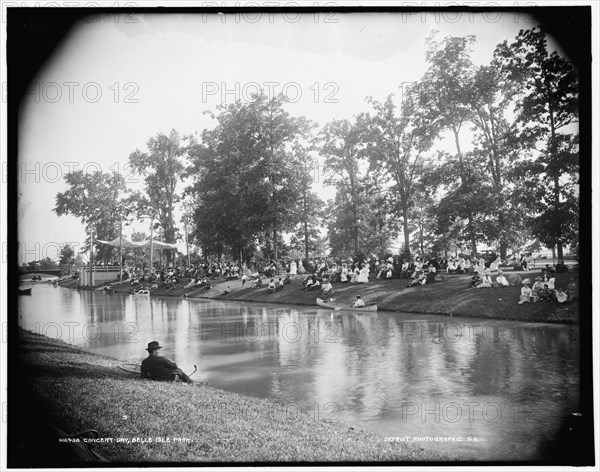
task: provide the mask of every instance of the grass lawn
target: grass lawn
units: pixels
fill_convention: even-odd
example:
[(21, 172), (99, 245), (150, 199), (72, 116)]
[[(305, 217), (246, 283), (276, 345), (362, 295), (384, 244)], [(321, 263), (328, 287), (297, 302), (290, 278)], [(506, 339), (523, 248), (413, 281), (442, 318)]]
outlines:
[[(228, 392), (203, 384), (166, 383), (142, 380), (117, 368), (118, 360), (88, 353), (62, 342), (21, 330), (19, 347), (21, 400), (33, 408), (24, 408), (20, 417), (12, 419), (20, 425), (19, 432), (11, 438), (21, 452), (19, 459), (26, 461), (25, 467), (43, 459), (38, 449), (31, 455), (27, 449), (43, 421), (48, 421), (69, 433), (91, 428), (98, 431), (100, 438), (113, 438), (107, 442), (94, 444), (95, 450), (113, 462), (224, 462), (381, 461), (405, 462), (410, 461), (451, 461), (457, 459), (411, 444), (386, 442), (382, 436), (353, 428), (341, 423), (329, 423), (306, 414), (288, 410), (269, 401)], [(117, 438), (124, 438), (123, 442), (117, 442)], [(44, 461), (45, 467), (52, 465)]]
[[(533, 284), (536, 276), (540, 274), (539, 270), (519, 271), (505, 270), (508, 280), (512, 282), (510, 287), (500, 287), (485, 289), (469, 288), (469, 275), (447, 275), (443, 273), (434, 284), (407, 288), (407, 279), (382, 280), (371, 278), (369, 284), (334, 284), (336, 303), (349, 306), (359, 294), (367, 303), (378, 303), (379, 310), (431, 314), (452, 315), (493, 319), (546, 322), (575, 323), (579, 318), (579, 303), (560, 304), (556, 302), (547, 302), (524, 305), (518, 305), (521, 286), (518, 282), (518, 278), (530, 278)], [(154, 296), (191, 297), (298, 305), (315, 305), (319, 290), (306, 292), (301, 290), (302, 277), (297, 275), (283, 291), (269, 294), (267, 288), (251, 289), (248, 282), (244, 288), (240, 281), (213, 281), (212, 289), (184, 289), (187, 279), (172, 289), (160, 288), (151, 292)], [(556, 274), (556, 287), (566, 288), (571, 278), (577, 275), (576, 270)], [(137, 287), (133, 287), (127, 282), (113, 285), (118, 292), (132, 293)], [(228, 285), (231, 289), (231, 293), (223, 293)]]

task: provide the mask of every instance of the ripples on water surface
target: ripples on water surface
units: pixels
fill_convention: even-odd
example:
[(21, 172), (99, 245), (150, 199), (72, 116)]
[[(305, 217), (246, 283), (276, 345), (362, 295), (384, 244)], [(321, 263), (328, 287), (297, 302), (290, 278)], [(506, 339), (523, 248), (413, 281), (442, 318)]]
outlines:
[(34, 286), (32, 295), (20, 297), (19, 315), (21, 326), (121, 360), (140, 361), (145, 355), (147, 342), (157, 339), (164, 348), (162, 353), (176, 361), (187, 372), (198, 366), (195, 377), (227, 390), (270, 399), (288, 406), (291, 414), (300, 409), (320, 418), (336, 419), (391, 437), (463, 438), (461, 443), (420, 442), (421, 446), (443, 450), (477, 460), (533, 460), (542, 458), (550, 442), (555, 438), (566, 417), (578, 411), (579, 367), (577, 329), (570, 326), (467, 319), (396, 313), (352, 314), (307, 307), (268, 306), (203, 300), (164, 299), (77, 291), (40, 284)]

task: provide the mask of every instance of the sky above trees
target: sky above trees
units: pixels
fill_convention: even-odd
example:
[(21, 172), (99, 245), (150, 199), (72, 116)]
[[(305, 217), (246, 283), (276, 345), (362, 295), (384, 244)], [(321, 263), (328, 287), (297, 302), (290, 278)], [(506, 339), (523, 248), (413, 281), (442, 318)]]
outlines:
[[(129, 155), (137, 149), (144, 150), (148, 137), (174, 129), (183, 134), (198, 133), (217, 124), (204, 111), (214, 111), (219, 104), (248, 99), (259, 87), (276, 93), (284, 92), (291, 101), (285, 107), (293, 116), (304, 116), (322, 126), (334, 119), (349, 119), (371, 107), (365, 100), (368, 95), (383, 103), (391, 92), (400, 97), (405, 86), (419, 79), (426, 70), (426, 37), (436, 29), (441, 37), (475, 35), (472, 59), (477, 66), (488, 63), (496, 46), (504, 40), (512, 41), (520, 30), (533, 27), (536, 20), (521, 13), (488, 11), (485, 15), (462, 12), (440, 12), (358, 14), (324, 13), (242, 15), (146, 15), (94, 17), (76, 27), (34, 82), (22, 110), (22, 119), (19, 125), (19, 239), (30, 250), (38, 245), (40, 252), (35, 259), (58, 256), (50, 248), (57, 243), (78, 243), (83, 246), (85, 228), (77, 218), (70, 216), (57, 217), (52, 211), (57, 193), (66, 191), (64, 176), (71, 170), (119, 172), (131, 187), (142, 186), (143, 179), (128, 166)], [(327, 198), (332, 196), (319, 180), (314, 189)], [(137, 222), (129, 230), (147, 231), (148, 222)], [(26, 262), (28, 255), (21, 253), (19, 262)], [(550, 41), (550, 49), (561, 48)], [(448, 144), (450, 151), (454, 145), (450, 138)]]

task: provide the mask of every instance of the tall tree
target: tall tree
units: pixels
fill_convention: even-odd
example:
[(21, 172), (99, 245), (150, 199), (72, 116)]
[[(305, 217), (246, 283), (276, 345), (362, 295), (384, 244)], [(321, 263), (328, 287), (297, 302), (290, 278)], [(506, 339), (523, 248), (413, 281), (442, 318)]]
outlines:
[(579, 89), (577, 71), (569, 61), (559, 55), (557, 51), (549, 51), (545, 32), (540, 27), (521, 31), (510, 45), (506, 40), (495, 49), (494, 58), (504, 75), (522, 93), (517, 108), (517, 120), (520, 126), (519, 137), (528, 147), (538, 149), (540, 153), (534, 153), (535, 162), (524, 163), (523, 168), (528, 178), (537, 180), (540, 187), (547, 189), (534, 203), (538, 211), (534, 224), (535, 232), (550, 244), (556, 246), (559, 261), (563, 261), (563, 245), (573, 241), (573, 228), (578, 227), (577, 194), (579, 149), (577, 139), (578, 105)]
[[(118, 230), (120, 223), (120, 202), (127, 191), (123, 177), (116, 173), (103, 173), (99, 172), (89, 173), (80, 170), (66, 174), (64, 178), (69, 188), (64, 192), (59, 192), (56, 197), (56, 203), (53, 211), (59, 216), (70, 214), (80, 219), (86, 226), (87, 235), (93, 229), (97, 238), (107, 240), (113, 239), (118, 236)], [(98, 257), (106, 262), (114, 255), (114, 248), (102, 244), (98, 249)], [(90, 241), (88, 236), (83, 251), (89, 250)]]
[(278, 258), (278, 241), (282, 231), (291, 230), (295, 224), (294, 217), (289, 213), (297, 202), (297, 191), (302, 185), (301, 179), (305, 153), (301, 144), (308, 141), (308, 134), (313, 125), (303, 117), (293, 117), (283, 108), (288, 99), (282, 95), (277, 97), (269, 98), (262, 92), (254, 96), (252, 101), (248, 105), (249, 110), (255, 121), (258, 143), (262, 151), (262, 158), (259, 164), (270, 185), (270, 191), (267, 197), (267, 204), (263, 214), (266, 225), (266, 229), (272, 233), (273, 251), (274, 259)]
[(336, 199), (336, 204), (350, 209), (349, 219), (345, 217), (343, 223), (351, 235), (355, 255), (359, 253), (360, 249), (359, 243), (361, 234), (359, 218), (360, 208), (364, 201), (363, 173), (360, 165), (365, 161), (366, 149), (365, 135), (366, 131), (366, 116), (360, 115), (353, 124), (348, 120), (335, 120), (325, 125), (321, 133), (322, 144), (320, 152), (325, 158), (325, 173), (324, 183), (335, 185), (339, 195)]
[(302, 192), (302, 155), (296, 152), (311, 126), (307, 120), (291, 116), (284, 109), (285, 97), (269, 98), (263, 93), (254, 96), (250, 102), (239, 102), (218, 107), (217, 114), (210, 114), (218, 123), (214, 129), (202, 131), (200, 142), (192, 143), (189, 153), (192, 164), (186, 173), (192, 177), (193, 183), (187, 190), (192, 196), (196, 208), (194, 216), (194, 237), (204, 247), (218, 253), (228, 248), (237, 255), (241, 251), (249, 255), (259, 238), (265, 241), (267, 253), (278, 256), (278, 243), (282, 231), (292, 230), (299, 220), (298, 197)]
[(419, 106), (427, 110), (426, 118), (433, 129), (437, 132), (450, 131), (454, 140), (456, 151), (458, 184), (455, 188), (455, 198), (460, 195), (462, 216), (467, 220), (467, 231), (473, 255), (477, 255), (477, 232), (473, 207), (477, 194), (472, 190), (475, 186), (470, 169), (470, 164), (462, 150), (460, 139), (461, 128), (472, 119), (472, 111), (467, 102), (473, 70), (473, 66), (470, 55), (470, 47), (475, 41), (475, 36), (457, 37), (447, 37), (440, 41), (434, 33), (428, 37), (426, 57), (429, 67), (422, 79), (415, 85), (420, 101)]
[(418, 110), (413, 91), (404, 98), (401, 111), (397, 113), (397, 108), (393, 101), (393, 95), (389, 95), (383, 104), (369, 97), (368, 101), (372, 104), (377, 114), (369, 120), (370, 136), (369, 154), (372, 164), (382, 167), (388, 174), (394, 182), (391, 190), (394, 194), (402, 218), (404, 242), (406, 248), (410, 247), (409, 213), (414, 201), (415, 186), (422, 173), (423, 167), (423, 153), (431, 147), (434, 136), (434, 128), (428, 125), (422, 115), (422, 110)]
[(516, 201), (514, 189), (515, 166), (520, 150), (520, 143), (516, 137), (517, 131), (516, 123), (507, 119), (514, 108), (512, 88), (503, 78), (494, 61), (491, 66), (482, 66), (475, 72), (467, 97), (468, 103), (472, 109), (476, 133), (474, 141), (475, 154), (484, 166), (485, 181), (491, 183), (492, 201), (490, 207), (491, 212), (490, 217), (486, 222), (487, 229), (485, 236), (487, 240), (499, 244), (501, 258), (505, 258), (509, 244), (516, 242), (518, 229), (523, 227), (524, 219)]
[[(145, 195), (137, 194), (138, 207), (145, 217), (150, 214), (156, 217), (159, 224), (164, 230), (165, 243), (176, 243), (177, 233), (174, 217), (175, 205), (180, 199), (177, 186), (184, 168), (181, 158), (185, 155), (186, 147), (182, 144), (180, 136), (174, 129), (168, 135), (160, 133), (148, 140), (147, 145), (148, 152), (143, 152), (138, 149), (129, 155), (129, 161), (133, 170), (144, 177), (145, 183)], [(171, 258), (171, 251), (167, 252), (167, 260)]]
[(65, 244), (61, 249), (60, 253), (59, 264), (67, 267), (67, 273), (70, 274), (72, 265), (74, 261), (75, 252), (73, 247), (69, 244)]
[(315, 242), (319, 239), (318, 226), (323, 203), (317, 194), (311, 188), (314, 181), (312, 172), (318, 165), (317, 160), (312, 158), (309, 153), (309, 149), (304, 146), (297, 144), (294, 149), (295, 154), (297, 155), (302, 163), (302, 167), (298, 169), (302, 172), (298, 177), (300, 185), (300, 193), (297, 207), (299, 223), (295, 230), (295, 236), (294, 245), (296, 241), (303, 240), (304, 258), (308, 259), (309, 255), (309, 251), (315, 247)]

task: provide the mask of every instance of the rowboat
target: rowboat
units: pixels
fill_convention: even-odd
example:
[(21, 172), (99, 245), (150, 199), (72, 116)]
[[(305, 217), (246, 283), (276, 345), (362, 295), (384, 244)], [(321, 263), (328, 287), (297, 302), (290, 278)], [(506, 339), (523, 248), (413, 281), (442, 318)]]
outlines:
[(141, 289), (143, 290), (138, 290), (133, 292), (133, 294), (138, 295), (150, 295), (150, 291), (146, 289)]
[(18, 294), (21, 295), (31, 295), (31, 288), (27, 288), (29, 289), (18, 289)]
[(337, 305), (325, 302), (325, 301), (319, 298), (316, 298), (317, 305), (323, 308), (331, 309), (336, 311), (343, 310), (351, 311), (370, 312), (377, 312), (378, 308), (377, 304), (373, 304), (358, 308), (349, 307)]
[[(141, 373), (141, 364), (133, 363), (120, 363), (116, 365), (118, 366), (117, 367), (125, 372), (140, 375)], [(194, 370), (189, 376), (193, 375), (197, 370), (197, 366), (195, 364), (194, 366)]]
[(118, 368), (124, 371), (129, 373), (138, 374), (138, 376), (141, 372), (141, 364), (131, 363), (120, 363), (119, 365), (118, 363)]

